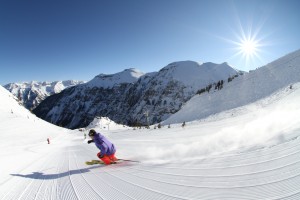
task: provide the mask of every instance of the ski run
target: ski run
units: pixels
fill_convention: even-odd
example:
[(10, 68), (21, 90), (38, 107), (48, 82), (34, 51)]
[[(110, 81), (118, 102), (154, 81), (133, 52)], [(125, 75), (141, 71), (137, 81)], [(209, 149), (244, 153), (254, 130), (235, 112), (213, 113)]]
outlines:
[[(63, 200), (79, 199), (84, 200), (101, 199), (106, 200), (125, 199), (136, 200), (183, 199), (187, 200), (198, 199), (269, 199), (281, 199), (296, 200), (300, 198), (300, 80), (293, 80), (300, 76), (299, 51), (292, 55), (273, 63), (287, 66), (279, 72), (284, 78), (274, 84), (280, 75), (276, 74), (272, 77), (266, 76), (260, 84), (269, 85), (256, 93), (258, 99), (242, 98), (237, 100), (235, 106), (230, 100), (229, 96), (233, 94), (230, 89), (222, 89), (229, 94), (223, 97), (229, 107), (223, 105), (215, 106), (216, 113), (212, 113), (205, 118), (206, 113), (197, 115), (202, 102), (209, 98), (208, 94), (200, 99), (201, 95), (193, 98), (176, 114), (164, 123), (162, 128), (140, 129), (133, 130), (133, 128), (111, 124), (110, 129), (95, 125), (96, 130), (102, 133), (116, 145), (117, 151), (116, 156), (121, 159), (133, 160), (138, 162), (125, 161), (108, 166), (102, 165), (85, 165), (86, 161), (96, 159), (98, 151), (93, 143), (88, 145), (84, 135), (89, 131), (84, 129), (70, 130), (55, 126), (40, 119), (18, 104), (12, 94), (0, 87), (1, 104), (0, 109), (0, 200), (34, 200), (48, 199)], [(181, 127), (183, 119), (188, 119), (185, 126)], [(288, 70), (293, 70), (294, 77), (289, 75)], [(204, 104), (210, 106), (208, 99)], [(191, 111), (191, 107), (195, 107), (195, 112)], [(273, 69), (270, 65), (269, 70)]]

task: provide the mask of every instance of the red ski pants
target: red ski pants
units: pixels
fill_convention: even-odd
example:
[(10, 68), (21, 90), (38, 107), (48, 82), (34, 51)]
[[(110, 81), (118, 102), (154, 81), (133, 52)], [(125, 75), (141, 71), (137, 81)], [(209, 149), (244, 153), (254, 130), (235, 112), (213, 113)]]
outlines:
[(107, 165), (111, 164), (113, 162), (117, 161), (117, 157), (116, 159), (115, 154), (109, 155), (105, 155), (102, 157), (100, 157), (100, 151), (97, 155), (98, 158), (100, 159)]

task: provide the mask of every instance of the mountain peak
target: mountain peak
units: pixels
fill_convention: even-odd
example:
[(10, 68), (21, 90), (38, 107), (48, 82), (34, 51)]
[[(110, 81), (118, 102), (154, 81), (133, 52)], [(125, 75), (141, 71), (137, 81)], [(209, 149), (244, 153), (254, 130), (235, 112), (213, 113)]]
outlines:
[(144, 75), (144, 73), (143, 73), (137, 69), (133, 68), (128, 68), (130, 69), (126, 69), (123, 71), (118, 73), (112, 74), (100, 74), (98, 75), (93, 79), (87, 83), (87, 86), (92, 87), (97, 87), (110, 88), (116, 85), (118, 85), (124, 83), (133, 83), (137, 81), (140, 77)]
[(164, 77), (168, 77), (181, 82), (187, 86), (205, 86), (212, 82), (224, 79), (237, 73), (237, 70), (231, 67), (225, 62), (221, 64), (211, 63), (213, 62), (200, 63), (193, 61), (180, 61), (171, 63), (162, 69), (161, 68), (160, 72)]
[(173, 69), (178, 68), (176, 69), (180, 68), (191, 67), (196, 67), (200, 66), (200, 64), (194, 61), (190, 61), (188, 60), (186, 61), (181, 61), (173, 62), (169, 64), (165, 67), (161, 69), (161, 71)]

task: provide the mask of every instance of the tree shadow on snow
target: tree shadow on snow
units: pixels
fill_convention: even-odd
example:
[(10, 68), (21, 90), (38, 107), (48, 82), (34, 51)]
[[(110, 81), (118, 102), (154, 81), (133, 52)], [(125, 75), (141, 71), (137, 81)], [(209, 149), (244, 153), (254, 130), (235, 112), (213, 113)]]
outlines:
[(73, 175), (77, 174), (81, 174), (90, 172), (91, 169), (99, 168), (99, 166), (94, 166), (92, 167), (81, 169), (72, 170), (61, 173), (53, 174), (45, 174), (42, 172), (33, 172), (30, 174), (11, 174), (9, 175), (16, 176), (33, 179), (38, 179), (42, 180), (49, 179), (58, 179), (64, 177)]

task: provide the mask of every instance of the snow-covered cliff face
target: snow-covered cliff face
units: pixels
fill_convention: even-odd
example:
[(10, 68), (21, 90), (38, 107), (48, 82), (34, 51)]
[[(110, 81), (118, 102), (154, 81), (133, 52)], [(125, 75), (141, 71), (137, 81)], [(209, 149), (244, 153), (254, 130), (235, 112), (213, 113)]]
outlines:
[(34, 109), (36, 107), (47, 97), (53, 94), (58, 93), (65, 89), (66, 88), (80, 84), (84, 83), (83, 81), (79, 81), (70, 80), (66, 81), (44, 82), (36, 82), (36, 81), (20, 83), (11, 83), (4, 86), (4, 88), (5, 88), (17, 97), (20, 103), (26, 108), (30, 110)]
[(211, 83), (214, 83), (220, 80), (226, 80), (230, 77), (237, 74), (239, 72), (225, 63), (221, 64), (206, 63), (200, 64), (190, 61), (172, 63), (162, 69), (158, 72), (144, 74), (135, 69), (128, 69), (122, 72), (111, 75), (104, 75), (102, 74), (97, 76), (89, 82), (65, 90), (58, 94), (53, 95), (49, 97), (38, 106), (33, 112), (38, 116), (52, 123), (70, 128), (86, 127), (96, 116), (106, 116), (120, 124), (134, 125), (141, 124), (145, 125), (160, 122), (179, 110), (183, 104), (196, 94), (197, 91)]

